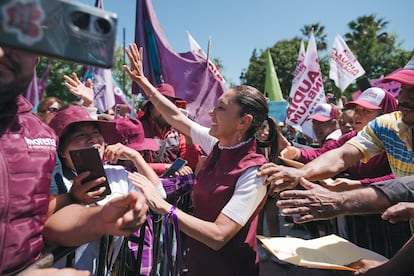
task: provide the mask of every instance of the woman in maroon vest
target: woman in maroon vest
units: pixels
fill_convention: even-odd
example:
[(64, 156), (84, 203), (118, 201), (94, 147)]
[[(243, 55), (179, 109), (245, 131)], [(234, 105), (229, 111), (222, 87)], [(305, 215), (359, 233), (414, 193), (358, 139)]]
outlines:
[(278, 134), (273, 120), (268, 120), (268, 106), (264, 94), (251, 86), (238, 86), (230, 88), (218, 99), (218, 103), (209, 113), (212, 119), (211, 128), (204, 127), (184, 116), (179, 109), (157, 90), (142, 73), (142, 49), (133, 44), (127, 51), (131, 67), (124, 67), (130, 78), (142, 88), (148, 98), (169, 124), (182, 133), (191, 137), (193, 142), (201, 146), (208, 156), (196, 178), (193, 193), (193, 215), (184, 213), (159, 197), (146, 179), (138, 174), (130, 175), (131, 180), (143, 191), (152, 210), (178, 223), (180, 230), (190, 237), (188, 262), (189, 274), (198, 276), (203, 275), (247, 275), (252, 276), (259, 274), (256, 236), (257, 216), (264, 202), (266, 189), (263, 185), (264, 179), (256, 176), (259, 166), (266, 161), (265, 157), (257, 152), (255, 134), (265, 120), (269, 122), (270, 134), (262, 146), (271, 146), (270, 159), (275, 160)]

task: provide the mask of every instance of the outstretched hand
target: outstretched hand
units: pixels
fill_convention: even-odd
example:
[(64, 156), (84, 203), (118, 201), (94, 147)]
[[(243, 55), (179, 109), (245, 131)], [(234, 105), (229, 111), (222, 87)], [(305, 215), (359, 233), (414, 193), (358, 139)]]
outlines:
[(68, 76), (69, 75), (64, 75), (65, 81), (64, 85), (68, 88), (70, 92), (76, 96), (80, 97), (83, 101), (83, 105), (89, 107), (93, 106), (94, 97), (94, 93), (91, 80), (87, 79), (85, 84), (82, 83), (79, 79), (76, 73), (72, 73), (72, 77)]
[(303, 223), (316, 220), (330, 219), (340, 214), (341, 194), (339, 193), (330, 191), (326, 189), (318, 184), (315, 184), (301, 177), (300, 184), (307, 190), (288, 190), (280, 193), (280, 199), (277, 203), (278, 207), (283, 208), (282, 215), (286, 216), (299, 215), (301, 216), (293, 218), (295, 223)]
[(385, 220), (389, 220), (390, 223), (397, 223), (401, 221), (407, 221), (414, 218), (414, 203), (410, 202), (400, 202), (390, 207), (385, 211), (384, 212), (381, 217)]
[(145, 199), (143, 195), (135, 191), (131, 191), (128, 195), (117, 197), (113, 199), (104, 205), (101, 212), (101, 220), (106, 234), (117, 236), (126, 236), (139, 229), (146, 219), (146, 215), (148, 207), (145, 203)]
[(278, 192), (296, 187), (298, 183), (299, 177), (302, 176), (302, 172), (296, 168), (288, 167), (280, 165), (277, 165), (273, 163), (266, 163), (261, 166), (257, 174), (258, 177), (266, 177), (264, 185), (271, 185), (273, 192)]
[(169, 211), (172, 206), (162, 198), (159, 193), (156, 189), (154, 185), (143, 175), (136, 172), (132, 173), (129, 173), (129, 178), (132, 184), (141, 190), (145, 197), (148, 205), (150, 209), (159, 214), (163, 215)]

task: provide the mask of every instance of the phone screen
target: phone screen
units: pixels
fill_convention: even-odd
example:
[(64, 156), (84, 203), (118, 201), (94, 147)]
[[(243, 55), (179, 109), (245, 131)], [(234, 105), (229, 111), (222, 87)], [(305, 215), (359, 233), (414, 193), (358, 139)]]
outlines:
[(173, 163), (161, 176), (162, 177), (167, 177), (172, 176), (178, 171), (184, 167), (186, 165), (187, 161), (181, 158), (177, 158)]
[[(96, 179), (100, 177), (106, 177), (105, 171), (103, 167), (102, 161), (97, 148), (93, 147), (88, 147), (72, 150), (69, 152), (73, 163), (75, 167), (77, 174), (87, 171), (91, 174), (83, 180), (82, 183), (85, 183), (92, 180)], [(111, 194), (111, 190), (109, 185), (107, 181), (106, 181), (90, 190), (92, 191), (96, 190), (103, 186), (106, 188), (103, 195), (107, 195)]]

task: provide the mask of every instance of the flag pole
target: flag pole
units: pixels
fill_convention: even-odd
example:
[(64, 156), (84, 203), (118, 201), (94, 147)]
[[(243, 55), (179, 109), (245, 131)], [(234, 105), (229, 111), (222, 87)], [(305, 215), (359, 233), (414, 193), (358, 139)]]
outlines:
[(207, 51), (206, 65), (208, 68), (209, 64), (210, 49), (211, 47), (211, 37), (209, 37)]

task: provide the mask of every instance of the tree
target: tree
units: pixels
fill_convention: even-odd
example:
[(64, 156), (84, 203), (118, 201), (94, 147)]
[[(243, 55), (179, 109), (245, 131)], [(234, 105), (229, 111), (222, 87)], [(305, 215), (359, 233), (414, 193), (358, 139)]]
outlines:
[[(277, 42), (274, 46), (269, 49), (272, 57), (279, 81), (279, 82), (284, 98), (287, 98), (290, 92), (291, 85), (293, 78), (293, 73), (296, 67), (296, 63), (301, 40), (297, 37), (292, 40), (288, 40)], [(258, 57), (256, 50), (250, 59), (250, 63), (248, 68), (244, 75), (246, 80), (246, 84), (252, 85), (262, 91), (264, 91), (266, 68), (265, 63), (266, 59), (265, 55), (267, 49), (264, 49)]]
[(327, 42), (327, 37), (325, 33), (324, 32), (325, 28), (324, 26), (319, 24), (320, 23), (315, 23), (311, 25), (306, 25), (300, 30), (305, 37), (309, 37), (312, 29), (313, 29), (316, 42), (317, 46), (317, 48), (320, 52), (327, 49), (327, 45), (326, 40)]
[[(378, 20), (374, 14), (359, 17), (354, 21), (349, 22), (348, 27), (352, 30), (345, 34), (344, 37), (346, 42), (366, 72), (365, 76), (369, 79), (375, 79), (380, 78), (385, 75), (404, 65), (409, 59), (413, 55), (412, 51), (406, 51), (401, 48), (401, 43), (397, 43), (397, 35), (386, 32), (386, 28), (389, 22), (380, 17)], [(346, 95), (359, 89), (357, 89), (356, 85), (352, 85), (346, 89)]]
[(69, 75), (73, 72), (75, 72), (79, 75), (81, 73), (82, 67), (81, 65), (74, 63), (70, 63), (65, 61), (44, 57), (42, 57), (40, 62), (37, 68), (37, 75), (42, 76), (49, 62), (51, 66), (50, 73), (48, 79), (46, 88), (44, 93), (44, 97), (49, 97), (53, 96), (58, 98), (62, 100), (66, 104), (70, 103), (76, 100), (76, 97), (68, 91), (68, 89), (63, 85), (64, 81), (64, 74)]

